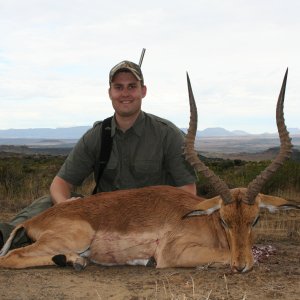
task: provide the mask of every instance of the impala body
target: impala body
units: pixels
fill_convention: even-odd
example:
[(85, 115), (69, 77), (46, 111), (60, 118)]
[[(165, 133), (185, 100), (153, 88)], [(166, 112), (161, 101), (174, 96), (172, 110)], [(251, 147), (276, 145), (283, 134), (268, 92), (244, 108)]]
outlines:
[[(277, 104), (277, 120), (281, 146), (280, 152), (273, 162), (245, 188), (229, 189), (226, 184), (200, 161), (194, 149), (194, 142), (197, 120), (195, 103), (189, 79), (188, 83), (191, 111), (190, 127), (186, 138), (185, 155), (188, 162), (199, 172), (203, 173), (209, 180), (219, 195), (210, 199), (204, 199), (190, 194), (174, 187), (158, 186), (104, 193), (55, 205), (43, 213), (17, 226), (0, 252), (0, 267), (11, 268), (22, 268), (57, 264), (63, 266), (71, 263), (78, 271), (85, 267), (88, 261), (106, 265), (133, 264), (146, 264), (154, 258), (157, 268), (176, 267), (191, 267), (214, 262), (230, 264), (233, 272), (247, 272), (253, 267), (252, 243), (252, 228), (257, 223), (260, 207), (272, 209), (300, 208), (278, 197), (264, 195), (259, 192), (266, 181), (290, 155), (292, 145), (284, 124), (283, 111), (284, 93), (287, 73), (286, 73)], [(24, 230), (34, 243), (25, 247), (9, 251), (10, 245), (19, 230)]]

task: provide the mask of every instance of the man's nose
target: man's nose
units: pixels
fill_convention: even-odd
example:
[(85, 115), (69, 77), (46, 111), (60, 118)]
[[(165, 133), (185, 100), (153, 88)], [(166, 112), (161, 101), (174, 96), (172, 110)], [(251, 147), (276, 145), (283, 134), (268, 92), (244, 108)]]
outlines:
[(125, 88), (123, 88), (122, 93), (123, 96), (128, 96), (129, 94), (129, 89)]

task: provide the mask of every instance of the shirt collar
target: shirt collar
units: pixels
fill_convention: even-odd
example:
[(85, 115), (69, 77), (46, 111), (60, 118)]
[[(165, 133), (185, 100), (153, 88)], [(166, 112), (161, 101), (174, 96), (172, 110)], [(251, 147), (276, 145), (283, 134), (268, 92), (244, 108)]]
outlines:
[[(142, 110), (131, 128), (127, 130), (133, 130), (133, 131), (136, 135), (141, 136), (144, 130), (145, 126), (145, 114)], [(117, 126), (115, 118), (115, 114), (112, 120), (111, 130), (111, 134), (112, 138), (114, 136), (116, 132)]]

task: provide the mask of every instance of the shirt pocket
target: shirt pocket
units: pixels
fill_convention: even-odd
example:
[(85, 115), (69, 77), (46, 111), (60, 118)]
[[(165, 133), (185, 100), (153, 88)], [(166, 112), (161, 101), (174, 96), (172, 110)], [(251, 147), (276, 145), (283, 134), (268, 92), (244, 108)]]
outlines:
[(151, 175), (160, 173), (161, 165), (161, 164), (159, 161), (155, 160), (137, 160), (134, 164), (133, 168), (134, 170), (135, 175), (139, 176), (144, 175), (151, 174)]
[(118, 167), (118, 162), (117, 160), (113, 158), (114, 159), (110, 159), (105, 168), (103, 172), (102, 179), (109, 182), (113, 183), (117, 175)]
[(139, 160), (135, 162), (134, 167), (133, 177), (135, 182), (136, 187), (141, 187), (155, 185), (159, 185), (163, 184), (163, 176), (162, 165), (160, 161), (158, 160)]

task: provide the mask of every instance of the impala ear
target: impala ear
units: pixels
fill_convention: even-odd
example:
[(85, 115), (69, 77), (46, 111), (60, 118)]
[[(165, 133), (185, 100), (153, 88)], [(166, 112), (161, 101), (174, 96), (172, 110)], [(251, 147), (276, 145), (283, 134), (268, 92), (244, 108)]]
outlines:
[(182, 217), (182, 219), (195, 216), (209, 215), (220, 208), (221, 206), (222, 200), (220, 196), (218, 196), (211, 199), (205, 200), (196, 205), (194, 210), (191, 211), (186, 214)]
[(260, 208), (266, 208), (271, 212), (278, 210), (279, 210), (300, 209), (300, 205), (297, 203), (293, 203), (288, 201), (283, 198), (279, 197), (266, 195), (259, 193), (260, 194), (258, 196), (260, 200), (259, 205)]

